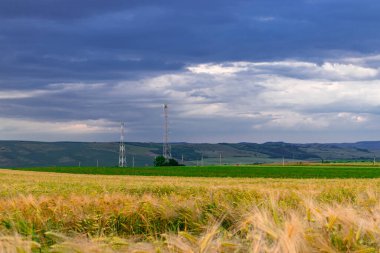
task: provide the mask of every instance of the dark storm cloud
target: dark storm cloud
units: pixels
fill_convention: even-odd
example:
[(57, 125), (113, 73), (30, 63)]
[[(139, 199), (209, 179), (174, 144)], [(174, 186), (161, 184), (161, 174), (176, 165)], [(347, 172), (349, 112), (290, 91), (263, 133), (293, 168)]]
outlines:
[(0, 62), (1, 86), (36, 86), (56, 82), (111, 80), (120, 80), (139, 77), (150, 74), (179, 70), (187, 64), (205, 62), (247, 60), (245, 61), (291, 58), (319, 58), (323, 55), (333, 54), (336, 50), (357, 53), (377, 52), (380, 39), (379, 20), (380, 3), (368, 0), (364, 1), (282, 1), (137, 1), (73, 1), (45, 0), (37, 1), (9, 0), (0, 2), (0, 39), (1, 57)]
[[(307, 127), (318, 123), (315, 118), (304, 116), (303, 112), (324, 113), (326, 105), (331, 104), (330, 112), (342, 111), (347, 100), (335, 101), (335, 94), (325, 102), (310, 105), (310, 101), (319, 101), (327, 97), (316, 95), (305, 102), (297, 92), (293, 92), (294, 86), (304, 93), (303, 80), (317, 94), (331, 83), (338, 82), (337, 90), (348, 93), (356, 83), (347, 86), (351, 89), (345, 90), (346, 81), (363, 81), (366, 87), (374, 87), (378, 79), (380, 32), (380, 2), (373, 0), (259, 0), (253, 1), (243, 0), (173, 1), (117, 0), (108, 1), (94, 0), (37, 0), (1, 0), (0, 5), (0, 118), (38, 122), (74, 122), (69, 130), (76, 129), (77, 122), (87, 122), (89, 128), (77, 128), (83, 131), (101, 131), (93, 126), (97, 124), (107, 131), (108, 125), (126, 118), (130, 129), (136, 133), (135, 140), (158, 140), (161, 133), (161, 104), (165, 102), (176, 106), (172, 113), (178, 113), (177, 130), (192, 126), (194, 131), (205, 129), (204, 136), (210, 135), (206, 129), (221, 125), (219, 134), (231, 140), (239, 137), (227, 136), (231, 129), (230, 117), (242, 127), (240, 140), (249, 135), (253, 125), (260, 123), (264, 129), (267, 123), (277, 131), (283, 126), (293, 126), (289, 121), (299, 122)], [(360, 109), (351, 108), (349, 113), (338, 117), (360, 122), (371, 117), (355, 118)], [(362, 111), (369, 113), (377, 108), (376, 99), (369, 97), (370, 107), (365, 104)], [(235, 66), (239, 60), (256, 64)], [(289, 110), (278, 116), (275, 112), (280, 108)], [(347, 65), (329, 64), (336, 61)], [(194, 132), (190, 131), (184, 135), (192, 136)], [(328, 80), (321, 85), (318, 80)], [(189, 70), (191, 66), (196, 66), (194, 71)], [(212, 64), (208, 66), (198, 65), (204, 63)], [(202, 119), (196, 123), (187, 122)], [(366, 96), (367, 88), (361, 97)]]
[(4, 17), (13, 18), (39, 18), (57, 20), (65, 20), (85, 17), (119, 10), (123, 8), (133, 8), (147, 3), (150, 1), (138, 0), (130, 0), (126, 1), (122, 0), (105, 1), (83, 0), (79, 1), (73, 0), (41, 0), (37, 1), (19, 0), (4, 0), (0, 2), (0, 15)]

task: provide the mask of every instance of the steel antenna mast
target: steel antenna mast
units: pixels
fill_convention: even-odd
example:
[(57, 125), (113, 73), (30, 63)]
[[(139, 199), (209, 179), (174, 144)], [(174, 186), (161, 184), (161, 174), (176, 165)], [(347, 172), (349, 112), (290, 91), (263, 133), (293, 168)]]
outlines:
[(171, 157), (171, 149), (169, 143), (169, 130), (168, 113), (168, 105), (166, 104), (165, 103), (163, 107), (164, 109), (164, 130), (163, 147), (163, 155), (165, 159), (170, 159)]
[(123, 121), (121, 124), (121, 133), (119, 149), (119, 167), (125, 167), (127, 166), (126, 159), (126, 153), (124, 139), (124, 127), (125, 125)]

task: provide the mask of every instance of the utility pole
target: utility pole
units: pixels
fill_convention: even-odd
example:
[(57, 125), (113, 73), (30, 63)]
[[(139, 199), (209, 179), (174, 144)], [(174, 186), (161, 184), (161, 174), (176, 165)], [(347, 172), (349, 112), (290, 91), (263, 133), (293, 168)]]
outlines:
[(135, 156), (133, 154), (132, 161), (132, 166), (134, 169), (135, 165)]
[(182, 153), (181, 160), (181, 164), (184, 164), (184, 157)]
[(219, 164), (221, 167), (222, 163), (222, 152), (220, 152), (219, 157)]

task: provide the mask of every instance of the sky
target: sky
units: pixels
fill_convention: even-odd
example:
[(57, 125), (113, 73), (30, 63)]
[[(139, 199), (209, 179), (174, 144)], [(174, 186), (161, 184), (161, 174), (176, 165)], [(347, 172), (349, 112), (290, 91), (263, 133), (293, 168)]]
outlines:
[(296, 143), (322, 142), (351, 142), (365, 140), (380, 140), (380, 0), (194, 0), (190, 1), (176, 0), (114, 0), (110, 1), (98, 0), (0, 0), (0, 140), (70, 141), (117, 141), (120, 137), (120, 122), (124, 121), (126, 125), (125, 141), (161, 142), (163, 133), (163, 103), (169, 104), (170, 142), (255, 142), (282, 141)]

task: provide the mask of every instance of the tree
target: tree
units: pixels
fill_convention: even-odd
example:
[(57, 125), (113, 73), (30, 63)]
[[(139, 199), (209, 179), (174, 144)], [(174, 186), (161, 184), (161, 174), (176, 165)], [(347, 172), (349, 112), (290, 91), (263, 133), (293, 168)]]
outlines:
[(180, 164), (176, 160), (172, 158), (168, 159), (165, 159), (165, 157), (161, 155), (159, 156), (157, 156), (154, 161), (154, 165), (155, 167), (168, 166), (180, 166)]
[(171, 158), (171, 159), (168, 160), (167, 165), (170, 166), (179, 166), (179, 164), (176, 160)]
[(157, 156), (154, 161), (154, 166), (158, 167), (163, 166), (165, 166), (166, 160), (164, 156), (160, 155), (161, 156)]

